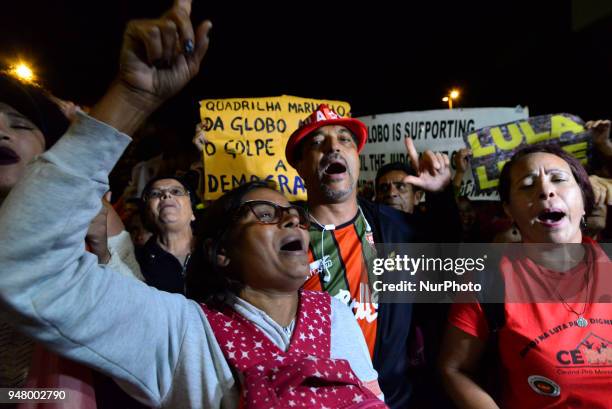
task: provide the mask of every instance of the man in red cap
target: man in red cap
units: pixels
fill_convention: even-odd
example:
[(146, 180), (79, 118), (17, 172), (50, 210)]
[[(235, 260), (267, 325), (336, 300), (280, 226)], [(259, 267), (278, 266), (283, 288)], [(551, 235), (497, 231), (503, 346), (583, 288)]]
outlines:
[[(412, 387), (408, 374), (410, 363), (408, 347), (412, 316), (412, 304), (377, 304), (370, 296), (371, 266), (376, 254), (374, 243), (432, 242), (424, 233), (433, 230), (415, 216), (357, 198), (357, 184), (359, 173), (359, 154), (367, 140), (367, 128), (360, 120), (341, 117), (324, 104), (314, 111), (289, 138), (285, 152), (288, 163), (295, 167), (304, 181), (308, 194), (307, 207), (312, 218), (310, 253), (312, 277), (305, 284), (306, 289), (326, 291), (351, 307), (366, 339), (387, 403), (391, 408), (405, 408), (409, 403)], [(419, 158), (411, 139), (406, 138), (406, 147), (416, 175), (406, 176), (404, 181), (429, 193), (429, 203), (436, 214), (453, 216), (456, 212), (441, 209), (454, 203), (450, 182), (449, 158), (445, 155), (428, 151)], [(448, 220), (449, 226), (458, 224), (458, 220)]]

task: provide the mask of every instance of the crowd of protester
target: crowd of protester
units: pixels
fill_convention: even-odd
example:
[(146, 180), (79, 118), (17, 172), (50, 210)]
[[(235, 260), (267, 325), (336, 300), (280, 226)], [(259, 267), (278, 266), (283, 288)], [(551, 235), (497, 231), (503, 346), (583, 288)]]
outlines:
[[(367, 140), (367, 128), (359, 120), (340, 116), (324, 104), (305, 118), (286, 144), (285, 157), (307, 186), (307, 201), (291, 203), (268, 182), (249, 182), (203, 205), (203, 168), (198, 156), (206, 140), (206, 131), (198, 124), (191, 148), (178, 152), (163, 148), (125, 151), (133, 134), (137, 147), (151, 146), (154, 138), (171, 141), (175, 133), (146, 119), (196, 75), (208, 49), (210, 21), (192, 27), (189, 0), (179, 0), (161, 19), (132, 21), (126, 29), (118, 77), (98, 104), (86, 110), (56, 98), (42, 88), (2, 74), (0, 84), (0, 387), (64, 387), (72, 392), (64, 408), (238, 408), (344, 407), (349, 408), (540, 408), (612, 408), (612, 399), (607, 392), (612, 375), (580, 374), (569, 379), (557, 376), (551, 356), (559, 355), (560, 341), (540, 343), (525, 353), (524, 345), (560, 323), (573, 323), (561, 336), (578, 345), (590, 335), (587, 318), (610, 318), (612, 295), (605, 276), (612, 272), (609, 257), (598, 243), (612, 242), (612, 179), (612, 144), (609, 120), (588, 121), (595, 156), (586, 169), (573, 157), (555, 146), (539, 145), (518, 151), (501, 171), (498, 201), (475, 201), (458, 193), (470, 165), (471, 150), (461, 149), (452, 157), (433, 151), (417, 152), (410, 137), (405, 138), (408, 163), (391, 163), (379, 168), (373, 185), (358, 190), (359, 155)], [(372, 267), (379, 243), (542, 243), (558, 245), (520, 255), (506, 254), (495, 264), (509, 291), (529, 295), (541, 275), (555, 276), (556, 293), (573, 295), (550, 303), (457, 303), (452, 306), (404, 303), (378, 303), (372, 291)], [(612, 339), (612, 325), (599, 331), (598, 357), (612, 365), (607, 339)], [(517, 283), (521, 274), (532, 278)]]

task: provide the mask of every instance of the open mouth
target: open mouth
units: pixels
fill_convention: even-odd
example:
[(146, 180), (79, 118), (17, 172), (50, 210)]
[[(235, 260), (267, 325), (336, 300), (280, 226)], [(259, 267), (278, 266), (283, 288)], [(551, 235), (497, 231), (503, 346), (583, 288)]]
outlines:
[(171, 203), (167, 203), (160, 205), (159, 210), (160, 208), (160, 211), (165, 209), (168, 208), (176, 208), (176, 205)]
[(397, 200), (388, 199), (383, 202), (388, 206), (398, 208), (402, 206), (402, 202)]
[(286, 252), (303, 252), (304, 250), (304, 246), (302, 240), (301, 240), (297, 238), (290, 238), (286, 240), (286, 242), (281, 244), (280, 250)]
[(545, 209), (539, 213), (537, 218), (540, 223), (547, 225), (552, 225), (556, 224), (562, 220), (566, 216), (565, 212), (558, 209)]
[(7, 165), (16, 163), (20, 161), (20, 157), (16, 154), (16, 152), (11, 149), (7, 147), (0, 147), (0, 165)]
[(326, 166), (326, 167), (324, 171), (326, 175), (335, 175), (345, 173), (347, 169), (345, 165), (341, 162), (333, 162)]

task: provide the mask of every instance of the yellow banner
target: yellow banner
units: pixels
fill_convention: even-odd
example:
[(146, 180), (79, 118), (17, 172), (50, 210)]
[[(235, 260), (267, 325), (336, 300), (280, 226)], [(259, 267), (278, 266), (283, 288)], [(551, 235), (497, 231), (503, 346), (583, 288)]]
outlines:
[(499, 177), (504, 166), (516, 152), (528, 145), (543, 144), (553, 144), (562, 148), (580, 160), (582, 164), (586, 165), (588, 159), (589, 143), (591, 139), (591, 132), (585, 130), (583, 121), (577, 116), (565, 113), (559, 114), (543, 115), (500, 125), (482, 128), (464, 136), (465, 143), (472, 151), (471, 165), (474, 179), (480, 192), (487, 192), (495, 190), (499, 184)]
[(203, 154), (205, 178), (204, 189), (204, 200), (213, 200), (241, 184), (254, 180), (267, 180), (276, 182), (279, 190), (290, 200), (306, 200), (306, 191), (303, 181), (286, 161), (284, 152), (288, 138), (304, 119), (320, 105), (324, 103), (341, 116), (350, 116), (350, 106), (347, 102), (304, 98), (283, 95), (278, 97), (221, 99), (200, 100), (200, 116), (205, 129), (207, 142)]

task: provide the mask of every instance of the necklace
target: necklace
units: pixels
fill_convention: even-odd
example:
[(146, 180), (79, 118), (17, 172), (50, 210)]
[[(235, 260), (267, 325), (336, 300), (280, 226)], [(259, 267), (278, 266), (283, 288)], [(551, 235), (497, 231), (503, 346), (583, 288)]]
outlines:
[(331, 225), (324, 225), (321, 223), (309, 212), (308, 214), (311, 220), (321, 228), (321, 229), (325, 230), (326, 228), (326, 226), (328, 226), (328, 229), (331, 230), (331, 228), (329, 228), (329, 226), (333, 226)]
[(556, 288), (554, 288), (555, 292), (562, 302), (565, 308), (574, 313), (578, 317), (576, 322), (579, 328), (584, 328), (588, 326), (588, 321), (584, 318), (584, 314), (586, 310), (588, 304), (589, 288), (589, 278), (588, 280), (589, 272), (589, 268), (587, 264), (585, 275), (584, 273), (586, 291), (584, 305), (581, 312), (579, 313), (570, 306), (561, 295)]
[(324, 235), (326, 231), (331, 230), (335, 230), (335, 225), (331, 224), (323, 225), (309, 212), (309, 216), (321, 229), (321, 258), (318, 267), (319, 273), (322, 277), (324, 283), (329, 283), (331, 279), (331, 273), (328, 268), (325, 254), (324, 249)]
[[(311, 220), (321, 228), (321, 257), (319, 267), (319, 274), (321, 274), (324, 283), (329, 283), (331, 279), (331, 273), (328, 267), (331, 266), (331, 262), (327, 260), (324, 249), (324, 236), (326, 231), (336, 230), (336, 226), (333, 224), (328, 224), (324, 225), (321, 223), (309, 212), (309, 216)], [(360, 215), (362, 216), (366, 226), (366, 235), (371, 235), (371, 228), (360, 206), (358, 206), (358, 210)], [(368, 237), (368, 242), (370, 239)]]
[[(330, 224), (324, 225), (317, 220), (312, 213), (308, 212), (308, 214), (311, 220), (323, 230), (335, 230), (335, 226), (334, 224)], [(358, 211), (361, 216), (362, 216), (366, 226), (366, 232), (371, 232), (371, 228), (360, 206), (358, 206)]]

